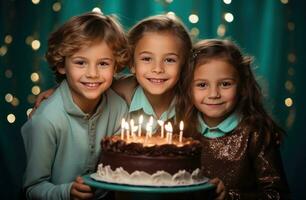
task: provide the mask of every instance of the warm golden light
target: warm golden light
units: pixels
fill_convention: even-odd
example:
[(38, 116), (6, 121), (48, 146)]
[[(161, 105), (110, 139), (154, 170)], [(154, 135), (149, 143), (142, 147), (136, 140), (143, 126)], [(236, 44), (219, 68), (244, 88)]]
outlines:
[(235, 19), (234, 18), (233, 14), (229, 13), (225, 13), (224, 18), (226, 21), (230, 23), (231, 22)]
[(17, 106), (21, 103), (20, 102), (18, 98), (14, 97), (11, 103), (12, 105), (16, 107)]
[(191, 14), (189, 17), (189, 21), (192, 23), (196, 23), (200, 20), (199, 19), (198, 15), (194, 14)]
[(39, 81), (39, 77), (40, 78), (38, 73), (35, 72), (31, 74), (31, 78), (32, 82), (36, 82)]
[(92, 9), (92, 12), (102, 13), (101, 9), (98, 7), (96, 7)]
[(14, 114), (11, 114), (7, 115), (7, 121), (10, 123), (14, 123), (16, 119), (15, 115)]
[(31, 45), (31, 44), (34, 39), (32, 36), (28, 36), (27, 38), (26, 36), (25, 42), (26, 44)]
[(8, 44), (12, 43), (13, 39), (11, 35), (6, 35), (4, 41), (7, 45)]
[(175, 17), (175, 13), (171, 11), (166, 14), (169, 18), (174, 19)]
[(294, 63), (296, 60), (296, 55), (293, 53), (289, 53), (288, 56), (288, 61), (292, 63)]
[(289, 80), (288, 79), (285, 83), (285, 87), (288, 91), (292, 91), (293, 89), (293, 83)]
[(37, 50), (40, 48), (40, 44), (41, 45), (39, 40), (33, 40), (31, 44), (33, 50)]
[(226, 33), (226, 29), (225, 25), (221, 24), (218, 26), (217, 32), (218, 36), (223, 37), (225, 34)]
[(9, 93), (8, 92), (5, 96), (5, 101), (9, 103), (11, 103), (13, 100), (13, 95)]
[(285, 100), (285, 104), (287, 107), (291, 107), (293, 105), (293, 101), (292, 98), (286, 98)]
[(231, 0), (224, 0), (222, 1), (226, 4), (230, 4), (231, 2)]
[(6, 45), (2, 45), (4, 46), (0, 47), (0, 56), (4, 56), (7, 52), (7, 48)]
[(290, 1), (286, 0), (279, 0), (282, 2), (280, 3), (286, 4)]
[(198, 36), (200, 32), (198, 28), (192, 28), (190, 32), (192, 36)]
[(61, 3), (57, 2), (53, 4), (52, 7), (53, 11), (56, 12), (60, 11), (61, 9)]
[(32, 111), (34, 109), (30, 108), (28, 109), (27, 109), (26, 114), (28, 117), (29, 115)]
[(38, 95), (40, 92), (41, 91), (39, 86), (33, 86), (31, 91), (33, 91), (31, 92), (35, 95)]
[(32, 0), (32, 3), (35, 4), (39, 4), (40, 2), (40, 0)]
[(36, 98), (35, 95), (31, 94), (29, 96), (28, 94), (27, 101), (31, 104), (35, 103)]

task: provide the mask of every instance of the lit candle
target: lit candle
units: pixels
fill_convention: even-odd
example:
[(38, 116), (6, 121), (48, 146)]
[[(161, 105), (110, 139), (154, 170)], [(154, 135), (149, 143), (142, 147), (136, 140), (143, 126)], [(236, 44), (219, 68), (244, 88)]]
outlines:
[(172, 144), (172, 134), (173, 130), (172, 126), (170, 122), (168, 122), (165, 126), (165, 127), (167, 134), (166, 139), (168, 144)]
[(141, 128), (143, 121), (143, 115), (140, 115), (138, 122), (138, 136), (141, 137)]
[(146, 126), (146, 132), (145, 143), (147, 143), (149, 136), (150, 133), (152, 129), (151, 124), (147, 123)]
[(183, 133), (184, 125), (183, 121), (180, 121), (179, 127), (180, 131), (179, 138), (179, 142), (182, 142)]
[(164, 121), (160, 120), (157, 121), (158, 123), (161, 127), (161, 138), (164, 138)]
[(169, 144), (173, 144), (172, 143), (173, 129), (171, 123), (169, 122), (168, 121), (169, 125)]
[(127, 131), (126, 133), (127, 137), (127, 142), (129, 140), (130, 134), (130, 130), (129, 123), (127, 122), (125, 122), (125, 127)]
[(133, 130), (134, 126), (134, 121), (132, 118), (130, 121), (130, 128), (132, 137), (134, 137), (134, 128)]
[(125, 120), (123, 117), (121, 124), (121, 138), (123, 141), (124, 137), (124, 132), (125, 124)]

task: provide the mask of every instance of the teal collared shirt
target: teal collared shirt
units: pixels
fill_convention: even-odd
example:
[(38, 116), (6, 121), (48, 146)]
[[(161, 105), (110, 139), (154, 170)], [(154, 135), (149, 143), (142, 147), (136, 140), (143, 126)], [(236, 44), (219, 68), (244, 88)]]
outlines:
[(138, 124), (138, 120), (140, 115), (143, 115), (144, 119), (142, 126), (145, 131), (145, 126), (146, 124), (149, 120), (150, 116), (153, 116), (153, 132), (157, 131), (158, 126), (157, 121), (158, 120), (166, 121), (175, 117), (175, 99), (173, 99), (169, 107), (166, 111), (162, 113), (162, 115), (158, 118), (152, 107), (152, 106), (149, 101), (145, 95), (142, 87), (141, 86), (137, 86), (130, 105), (129, 112), (129, 117), (130, 119), (134, 119), (135, 123)]
[(238, 125), (240, 121), (240, 118), (237, 113), (233, 113), (229, 116), (217, 126), (215, 127), (209, 127), (204, 121), (202, 117), (200, 112), (198, 113), (199, 125), (198, 129), (203, 136), (210, 138), (217, 138), (223, 136), (228, 133), (235, 129)]
[(102, 94), (102, 99), (97, 108), (95, 113), (91, 116), (85, 113), (73, 102), (70, 90), (66, 81), (63, 81), (57, 90), (47, 100), (43, 101), (32, 117), (23, 126), (21, 130), (26, 152), (27, 160), (27, 165), (25, 173), (23, 186), (26, 190), (26, 195), (28, 199), (70, 199), (70, 189), (73, 181), (79, 176), (94, 172), (100, 153), (100, 142), (103, 137), (120, 131), (120, 127), (121, 119), (127, 116), (128, 109), (125, 101), (110, 89)]

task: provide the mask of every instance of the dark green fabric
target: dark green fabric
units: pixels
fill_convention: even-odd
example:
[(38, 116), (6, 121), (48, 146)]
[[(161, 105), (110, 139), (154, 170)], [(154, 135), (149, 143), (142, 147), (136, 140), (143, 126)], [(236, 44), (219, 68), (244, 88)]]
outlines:
[[(305, 66), (306, 58), (304, 46), (306, 42), (304, 38), (306, 34), (306, 2), (289, 0), (289, 4), (284, 4), (279, 0), (267, 0), (255, 1), (235, 0), (229, 5), (224, 4), (222, 0), (175, 0), (170, 4), (163, 0), (114, 0), (110, 1), (94, 0), (89, 1), (61, 0), (61, 10), (57, 12), (52, 11), (52, 6), (56, 1), (47, 1), (43, 0), (35, 6), (30, 0), (23, 1), (19, 0), (8, 0), (0, 2), (0, 48), (7, 46), (7, 51), (5, 55), (0, 55), (0, 152), (1, 163), (0, 167), (1, 175), (0, 181), (1, 199), (18, 199), (22, 181), (22, 175), (25, 165), (25, 156), (19, 127), (26, 121), (26, 110), (32, 106), (27, 99), (34, 84), (30, 79), (31, 73), (38, 71), (41, 78), (38, 85), (44, 90), (54, 85), (53, 77), (44, 59), (44, 53), (46, 49), (48, 35), (59, 25), (72, 16), (90, 11), (95, 7), (100, 7), (105, 14), (114, 14), (118, 16), (126, 29), (130, 28), (135, 23), (142, 18), (152, 15), (166, 13), (173, 10), (184, 22), (189, 29), (198, 28), (200, 32), (198, 38), (212, 38), (219, 37), (216, 32), (219, 25), (224, 24), (226, 31), (224, 38), (230, 38), (237, 42), (246, 53), (255, 57), (254, 67), (266, 96), (266, 106), (275, 119), (287, 132), (284, 145), (282, 146), (283, 160), (292, 193), (293, 199), (306, 199), (304, 188), (306, 184), (306, 155), (304, 151), (306, 143), (306, 130), (305, 126), (306, 112), (305, 106), (306, 96), (304, 91), (306, 70)], [(40, 40), (41, 46), (38, 51), (33, 51), (31, 47), (25, 43), (26, 38), (31, 35)], [(4, 97), (8, 92), (19, 98), (20, 104), (15, 107), (5, 101)], [(224, 12), (231, 12), (234, 16), (234, 21), (228, 24), (223, 17)], [(199, 17), (199, 21), (196, 25), (189, 22), (188, 16), (195, 12)], [(293, 100), (293, 107), (286, 107), (283, 100), (290, 96)], [(12, 112), (16, 117), (15, 123), (9, 124), (6, 118)], [(294, 88), (290, 91), (285, 88), (285, 82), (288, 80), (292, 81)], [(4, 39), (9, 33), (13, 38), (13, 43), (5, 44)], [(295, 62), (288, 62), (288, 53), (294, 53), (296, 58)], [(9, 68), (12, 72), (12, 78), (7, 78), (6, 73)], [(288, 27), (288, 22), (294, 23), (294, 29), (290, 31)], [(293, 116), (293, 123), (288, 123), (288, 116)], [(294, 74), (287, 74), (290, 67), (294, 70)]]

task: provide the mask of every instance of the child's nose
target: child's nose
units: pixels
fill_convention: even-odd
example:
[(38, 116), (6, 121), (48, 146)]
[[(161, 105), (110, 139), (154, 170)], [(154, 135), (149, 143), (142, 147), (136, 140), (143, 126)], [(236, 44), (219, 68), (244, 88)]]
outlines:
[(98, 70), (96, 66), (89, 66), (87, 70), (86, 75), (88, 77), (95, 78), (99, 76)]
[(209, 90), (209, 98), (220, 98), (220, 92), (218, 88), (219, 87), (210, 87)]
[(160, 62), (156, 63), (153, 65), (152, 72), (159, 73), (163, 73), (164, 72), (164, 68), (163, 63), (158, 63)]

